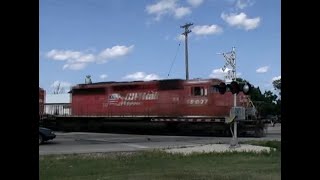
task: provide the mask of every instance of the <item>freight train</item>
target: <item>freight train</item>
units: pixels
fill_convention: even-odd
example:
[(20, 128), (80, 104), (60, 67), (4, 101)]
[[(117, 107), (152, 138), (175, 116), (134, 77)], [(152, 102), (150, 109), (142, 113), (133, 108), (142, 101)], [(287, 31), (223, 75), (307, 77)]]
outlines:
[[(212, 127), (220, 127), (221, 132), (230, 132), (229, 127), (229, 123), (236, 118), (231, 111), (234, 104), (234, 97), (230, 89), (227, 88), (225, 93), (221, 94), (219, 86), (223, 81), (218, 79), (194, 79), (190, 80), (174, 79), (168, 79), (164, 80), (143, 81), (121, 82), (104, 82), (81, 84), (72, 87), (70, 91), (71, 101), (71, 116), (59, 115), (54, 119), (63, 119), (63, 121), (74, 121), (86, 118), (86, 123), (90, 123), (90, 120), (96, 121), (115, 121), (140, 122), (167, 123), (170, 127), (182, 124), (206, 124)], [(260, 136), (264, 132), (260, 122), (251, 111), (255, 108), (251, 106), (249, 96), (242, 92), (237, 93), (237, 107), (242, 107), (244, 110), (244, 116), (238, 120), (239, 128), (238, 132), (240, 133), (248, 130), (252, 130)]]
[(40, 116), (44, 114), (44, 110), (45, 96), (45, 90), (39, 87), (39, 114)]

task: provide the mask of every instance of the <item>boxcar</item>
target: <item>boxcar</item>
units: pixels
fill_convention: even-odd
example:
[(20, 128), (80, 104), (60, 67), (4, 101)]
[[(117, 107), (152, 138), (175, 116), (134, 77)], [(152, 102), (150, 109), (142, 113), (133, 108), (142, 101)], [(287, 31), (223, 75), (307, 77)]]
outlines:
[(44, 111), (45, 96), (45, 90), (39, 87), (39, 115), (43, 115)]

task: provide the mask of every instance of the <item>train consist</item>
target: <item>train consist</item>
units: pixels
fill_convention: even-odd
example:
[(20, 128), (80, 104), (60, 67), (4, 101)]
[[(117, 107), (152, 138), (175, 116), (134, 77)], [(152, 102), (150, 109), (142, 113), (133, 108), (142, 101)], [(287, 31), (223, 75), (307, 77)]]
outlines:
[[(142, 81), (124, 82), (104, 82), (83, 84), (79, 84), (73, 87), (70, 92), (71, 100), (71, 115), (65, 116), (57, 116), (57, 118), (72, 119), (85, 119), (117, 120), (136, 121), (161, 122), (170, 124), (189, 123), (208, 123), (214, 126), (218, 124), (223, 125), (229, 130), (229, 126), (225, 124), (230, 118), (230, 111), (234, 104), (234, 96), (228, 89), (224, 94), (220, 94), (218, 86), (222, 81), (218, 79), (195, 79), (191, 80), (171, 79), (165, 80)], [(239, 127), (250, 127), (257, 128), (258, 120), (254, 119), (254, 114), (247, 112), (246, 116), (239, 123)], [(250, 110), (250, 105), (248, 96), (240, 92), (237, 95), (237, 106), (245, 109)], [(259, 133), (263, 130), (260, 126)]]
[[(221, 95), (216, 87), (221, 81), (217, 79), (197, 80), (187, 80), (174, 79), (170, 80), (162, 80), (134, 82), (107, 82), (87, 84), (80, 84), (73, 87), (71, 91), (72, 97), (71, 107), (73, 116), (93, 116), (116, 117), (147, 117), (154, 119), (159, 117), (174, 118), (204, 118), (221, 118), (229, 115), (230, 110), (233, 105), (233, 95), (229, 93)], [(246, 99), (245, 94), (238, 94), (238, 102), (243, 103)]]
[(39, 114), (40, 116), (44, 114), (44, 110), (45, 96), (45, 90), (39, 87)]

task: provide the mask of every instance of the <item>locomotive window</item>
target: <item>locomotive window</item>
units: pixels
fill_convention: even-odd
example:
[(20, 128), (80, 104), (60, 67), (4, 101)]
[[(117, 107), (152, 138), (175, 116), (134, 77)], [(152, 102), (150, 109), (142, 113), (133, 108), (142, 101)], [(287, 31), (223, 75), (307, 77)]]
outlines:
[(191, 94), (194, 96), (207, 96), (207, 89), (206, 89), (203, 87), (192, 87), (191, 90)]

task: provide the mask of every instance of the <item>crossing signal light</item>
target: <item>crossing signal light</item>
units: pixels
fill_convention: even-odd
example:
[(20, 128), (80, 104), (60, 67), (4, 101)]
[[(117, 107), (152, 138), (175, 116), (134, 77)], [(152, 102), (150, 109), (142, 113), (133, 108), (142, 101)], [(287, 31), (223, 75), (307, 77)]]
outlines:
[(213, 86), (216, 87), (218, 90), (220, 94), (225, 94), (225, 92), (226, 92), (228, 88), (232, 94), (237, 94), (241, 91), (246, 95), (248, 95), (250, 93), (252, 85), (246, 82), (247, 83), (240, 83), (240, 84), (235, 81), (232, 81), (231, 83), (227, 85), (223, 82), (222, 82), (218, 85)]
[(224, 94), (226, 91), (227, 86), (226, 85), (224, 82), (222, 82), (218, 85), (213, 86), (216, 88), (217, 88), (220, 94)]
[(238, 83), (234, 81), (231, 82), (231, 83), (227, 85), (227, 86), (232, 94), (238, 94), (240, 90), (240, 87)]
[(244, 85), (243, 83), (242, 90), (245, 95), (248, 95), (250, 92), (252, 88), (251, 89), (251, 84), (247, 83), (245, 83)]

